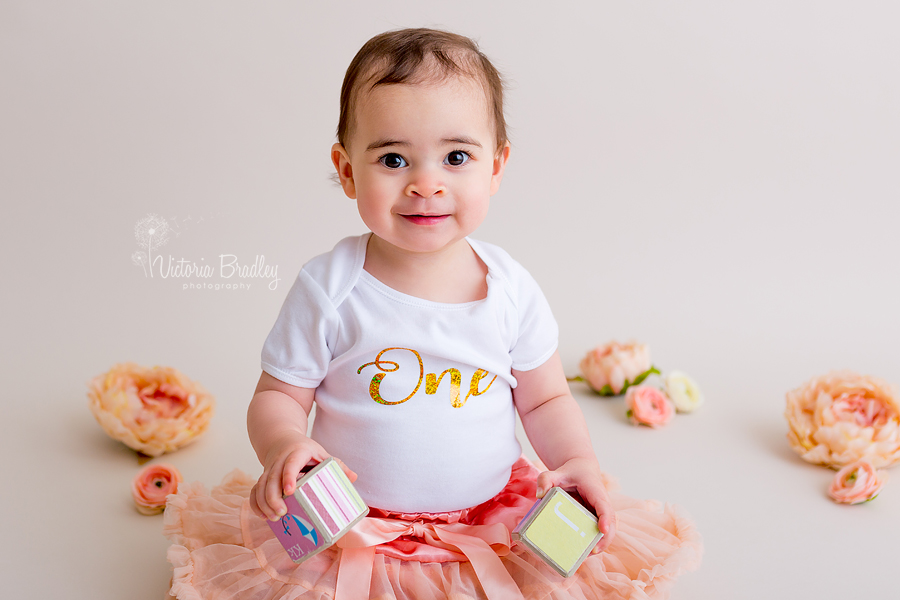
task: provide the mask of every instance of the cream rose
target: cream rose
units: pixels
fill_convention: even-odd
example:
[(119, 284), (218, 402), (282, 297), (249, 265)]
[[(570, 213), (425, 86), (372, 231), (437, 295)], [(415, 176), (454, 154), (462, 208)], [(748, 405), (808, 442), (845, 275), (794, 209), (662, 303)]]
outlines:
[(91, 411), (107, 434), (135, 450), (151, 456), (157, 456), (176, 449), (192, 441), (207, 428), (214, 409), (214, 398), (200, 385), (191, 381), (177, 370), (169, 367), (146, 368), (130, 363), (115, 365), (110, 371), (93, 379), (89, 384), (88, 398)]
[(835, 502), (847, 504), (857, 504), (871, 500), (877, 496), (887, 479), (887, 475), (882, 471), (878, 471), (866, 460), (853, 463), (844, 467), (837, 472), (828, 491), (829, 495)]
[(677, 411), (683, 413), (691, 413), (703, 404), (704, 398), (698, 386), (694, 380), (684, 373), (679, 371), (671, 371), (665, 378), (665, 387), (666, 393), (673, 403)]
[(790, 444), (805, 461), (837, 468), (866, 459), (876, 468), (887, 467), (900, 460), (900, 406), (895, 388), (882, 380), (848, 371), (842, 371), (815, 378), (799, 388), (788, 393), (785, 414), (790, 430), (787, 437)]
[(621, 393), (630, 386), (637, 384), (644, 380), (640, 376), (648, 372), (651, 368), (649, 350), (646, 345), (633, 342), (624, 345), (614, 341), (596, 348), (587, 353), (580, 363), (580, 369), (586, 382), (597, 392), (603, 395), (616, 395)]
[(167, 464), (149, 465), (141, 470), (132, 482), (132, 494), (137, 510), (143, 514), (150, 515), (162, 512), (165, 508), (168, 495), (176, 493), (179, 484), (182, 480), (181, 474), (174, 466)]
[(655, 428), (661, 427), (669, 422), (675, 414), (673, 405), (663, 392), (656, 388), (648, 385), (630, 386), (625, 395), (625, 402), (628, 410), (627, 415), (634, 424), (646, 425)]

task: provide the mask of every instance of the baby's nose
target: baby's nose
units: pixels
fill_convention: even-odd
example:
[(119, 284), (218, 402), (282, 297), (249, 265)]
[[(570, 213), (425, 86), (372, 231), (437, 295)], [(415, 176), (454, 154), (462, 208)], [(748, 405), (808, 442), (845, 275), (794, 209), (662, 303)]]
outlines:
[(405, 189), (406, 196), (418, 196), (424, 198), (430, 198), (434, 196), (440, 196), (446, 193), (446, 187), (442, 180), (433, 173), (426, 171), (422, 171), (414, 174), (412, 179)]

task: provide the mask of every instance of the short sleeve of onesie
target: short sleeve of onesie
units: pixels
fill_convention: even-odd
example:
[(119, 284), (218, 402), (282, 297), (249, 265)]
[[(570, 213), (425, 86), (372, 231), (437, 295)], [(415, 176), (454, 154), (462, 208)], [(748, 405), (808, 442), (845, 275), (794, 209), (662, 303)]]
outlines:
[(546, 362), (558, 347), (558, 326), (552, 314), (549, 304), (538, 285), (529, 273), (522, 268), (519, 287), (518, 323), (518, 335), (510, 353), (512, 360), (512, 368), (521, 371), (531, 370)]
[(337, 315), (325, 293), (306, 271), (301, 271), (287, 295), (277, 319), (264, 344), (261, 357), (263, 370), (280, 380), (299, 387), (313, 388), (318, 386), (327, 373), (331, 355), (329, 347), (333, 345), (333, 337), (338, 320)]
[(507, 316), (508, 320), (510, 346), (509, 351), (512, 370), (527, 371), (536, 368), (548, 360), (558, 346), (558, 327), (548, 303), (538, 284), (528, 271), (499, 247), (481, 242), (469, 241), (488, 266), (492, 276), (502, 279), (507, 292), (512, 310)]
[(277, 379), (299, 387), (317, 388), (328, 372), (341, 331), (341, 318), (336, 308), (348, 294), (364, 263), (366, 236), (346, 238), (339, 242), (331, 252), (315, 257), (304, 265), (285, 299), (277, 319), (264, 344), (261, 357), (262, 369)]

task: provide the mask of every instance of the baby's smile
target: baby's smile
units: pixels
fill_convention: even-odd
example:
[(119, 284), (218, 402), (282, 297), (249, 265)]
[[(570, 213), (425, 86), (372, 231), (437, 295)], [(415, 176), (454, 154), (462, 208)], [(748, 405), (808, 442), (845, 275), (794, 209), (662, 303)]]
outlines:
[(446, 219), (451, 215), (447, 214), (416, 213), (418, 214), (400, 214), (403, 218), (412, 223), (418, 225), (431, 225), (438, 224)]

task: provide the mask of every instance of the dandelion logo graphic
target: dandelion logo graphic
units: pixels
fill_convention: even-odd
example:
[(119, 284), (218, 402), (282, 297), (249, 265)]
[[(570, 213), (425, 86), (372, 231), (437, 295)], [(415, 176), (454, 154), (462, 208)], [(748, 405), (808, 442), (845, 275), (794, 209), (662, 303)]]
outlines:
[(132, 254), (132, 260), (135, 265), (143, 266), (146, 277), (148, 264), (151, 266), (151, 277), (152, 275), (152, 252), (165, 245), (168, 241), (172, 230), (165, 219), (154, 214), (149, 214), (135, 224), (135, 237), (139, 246), (147, 251), (146, 262), (142, 253), (136, 252)]
[(168, 241), (171, 230), (168, 223), (165, 219), (154, 214), (149, 214), (135, 224), (135, 236), (139, 246), (148, 250), (148, 252), (163, 246)]
[(134, 265), (138, 266), (142, 266), (144, 271), (145, 277), (148, 276), (148, 272), (147, 267), (148, 262), (146, 258), (143, 253), (139, 251), (135, 251), (132, 255), (132, 261)]

